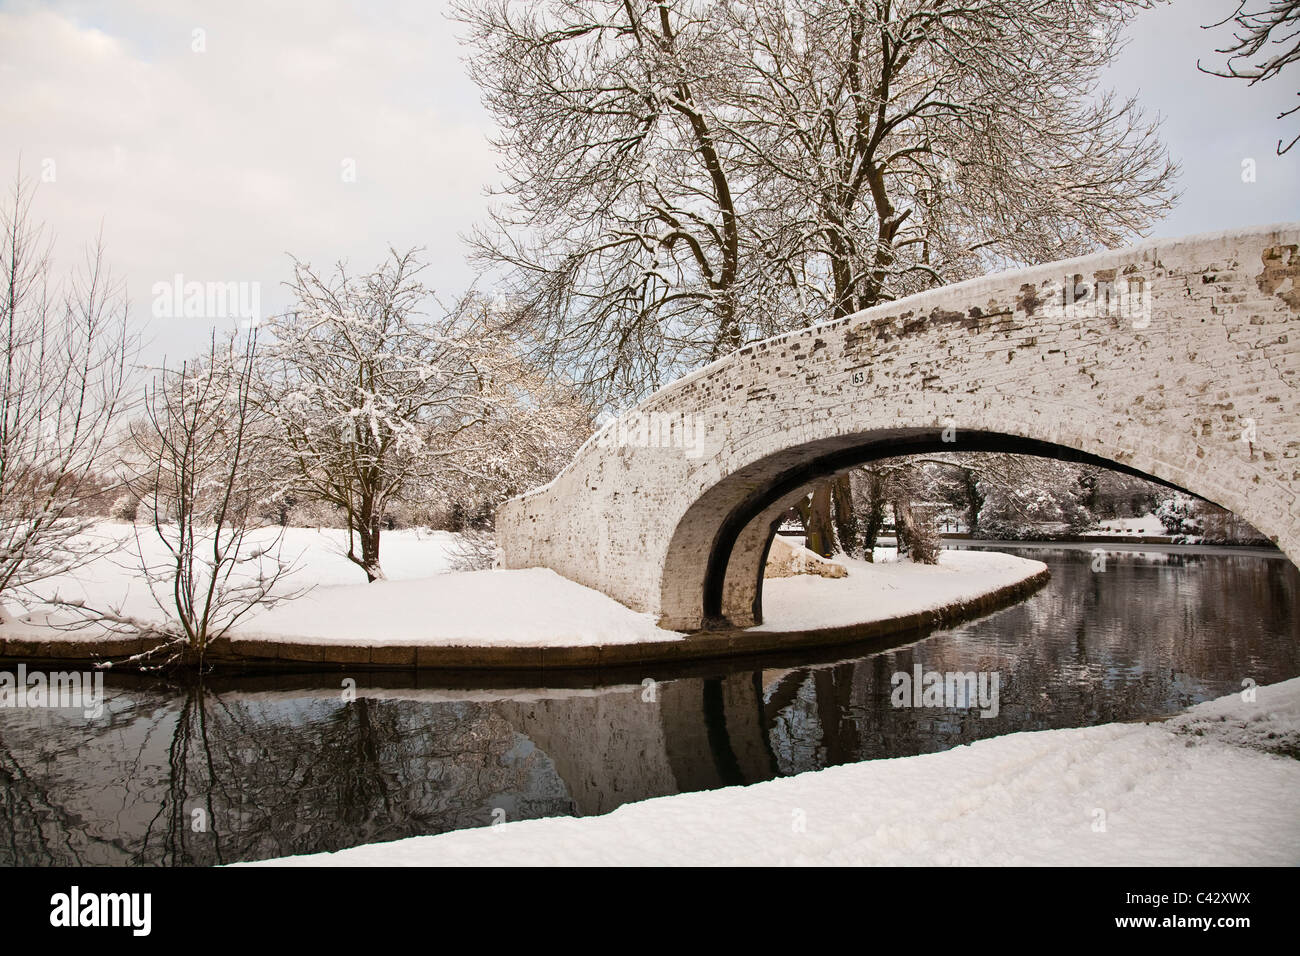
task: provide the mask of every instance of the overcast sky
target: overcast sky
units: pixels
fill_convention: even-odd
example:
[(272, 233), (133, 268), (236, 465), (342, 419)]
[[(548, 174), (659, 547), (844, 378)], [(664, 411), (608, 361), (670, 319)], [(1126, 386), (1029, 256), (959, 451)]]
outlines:
[[(134, 317), (148, 324), (148, 360), (188, 354), (201, 345), (211, 324), (201, 319), (151, 317), (152, 286), (181, 273), (186, 281), (259, 283), (263, 315), (287, 307), (288, 252), (322, 266), (344, 257), (360, 268), (378, 263), (388, 246), (426, 246), (432, 265), (426, 277), (449, 300), (473, 280), (459, 237), (484, 215), (484, 188), (497, 177), (487, 138), (491, 125), (462, 66), (460, 49), (442, 3), (323, 0), (291, 5), (237, 0), (209, 4), (148, 0), (31, 3), (0, 1), (0, 171), (7, 180), (18, 166), (42, 178), (36, 210), (58, 234), (57, 256), (65, 264), (102, 225), (112, 265), (127, 282)], [(1234, 0), (1179, 0), (1143, 15), (1108, 83), (1163, 116), (1166, 141), (1183, 168), (1181, 205), (1152, 234), (1166, 236), (1300, 218), (1300, 145), (1282, 159), (1273, 155), (1277, 138), (1293, 128), (1273, 117), (1297, 101), (1298, 73), (1256, 88), (1199, 74), (1195, 66), (1228, 36), (1198, 28), (1231, 12)], [(1242, 161), (1256, 160), (1256, 182), (1242, 182)]]

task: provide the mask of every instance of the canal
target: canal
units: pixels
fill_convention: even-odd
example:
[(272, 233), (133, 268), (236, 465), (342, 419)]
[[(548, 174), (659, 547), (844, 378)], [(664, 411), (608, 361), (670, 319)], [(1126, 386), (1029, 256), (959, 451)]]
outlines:
[[(1043, 561), (1051, 567), (1051, 584), (1014, 607), (901, 646), (856, 657), (792, 666), (789, 661), (696, 667), (691, 674), (626, 674), (607, 684), (577, 675), (540, 688), (418, 674), (368, 673), (223, 677), (187, 687), (134, 675), (109, 675), (104, 714), (90, 721), (78, 710), (0, 709), (0, 865), (213, 864), (314, 852), (533, 817), (608, 813), (621, 804), (667, 794), (745, 784), (849, 762), (928, 753), (1007, 733), (1161, 717), (1223, 694), (1300, 675), (1300, 572), (1277, 552), (1119, 546), (1100, 564), (1089, 548), (1000, 546)], [(895, 675), (931, 671), (997, 675), (997, 714), (977, 706), (896, 707)]]

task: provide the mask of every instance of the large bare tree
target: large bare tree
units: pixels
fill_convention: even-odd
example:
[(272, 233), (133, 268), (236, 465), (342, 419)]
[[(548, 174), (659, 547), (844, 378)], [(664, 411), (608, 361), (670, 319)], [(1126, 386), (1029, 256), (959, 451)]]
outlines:
[(772, 263), (795, 286), (821, 295), (820, 318), (839, 317), (908, 294), (1003, 266), (1057, 260), (1140, 234), (1170, 206), (1173, 170), (1151, 122), (1132, 100), (1120, 101), (1097, 87), (1098, 77), (1117, 52), (1121, 29), (1143, 4), (1108, 0), (816, 0), (795, 5), (786, 0), (730, 0), (717, 6), (738, 48), (732, 131), (746, 147), (740, 158), (756, 167), (745, 178), (762, 184), (783, 230), (766, 245)]
[(1121, 29), (1146, 0), (722, 0), (713, 4), (681, 0), (465, 0), (458, 8), (477, 50), (469, 66), (503, 132), (498, 139), (507, 177), (493, 224), (477, 236), (477, 251), (507, 285), (565, 336), (565, 357), (577, 355), (583, 382), (608, 385), (616, 397), (635, 395), (757, 336), (850, 312), (1000, 265), (1050, 261), (1138, 235), (1171, 205), (1173, 169), (1150, 122), (1132, 100), (1118, 101), (1097, 83), (1119, 48)]

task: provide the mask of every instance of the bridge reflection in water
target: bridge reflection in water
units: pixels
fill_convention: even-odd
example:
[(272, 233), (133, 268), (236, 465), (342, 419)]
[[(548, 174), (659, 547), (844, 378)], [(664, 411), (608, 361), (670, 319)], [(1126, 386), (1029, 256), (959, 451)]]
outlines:
[[(89, 725), (74, 712), (0, 709), (0, 864), (216, 863), (326, 850), (523, 818), (608, 812), (621, 804), (667, 794), (749, 783), (846, 762), (930, 752), (1009, 732), (1154, 717), (1240, 688), (1245, 677), (1264, 684), (1300, 674), (1300, 573), (1284, 558), (1218, 554), (1112, 554), (1104, 574), (1092, 573), (1087, 551), (1039, 551), (1052, 566), (1052, 584), (1022, 604), (917, 643), (852, 660), (800, 667), (756, 666), (689, 676), (629, 675), (621, 684), (526, 690), (434, 687), (431, 675), (358, 674), (358, 699), (344, 700), (340, 674), (213, 681), (183, 690), (124, 676), (110, 678), (107, 715)], [(917, 667), (940, 671), (996, 671), (1000, 678), (999, 713), (992, 719), (975, 709), (893, 707), (891, 675)]]

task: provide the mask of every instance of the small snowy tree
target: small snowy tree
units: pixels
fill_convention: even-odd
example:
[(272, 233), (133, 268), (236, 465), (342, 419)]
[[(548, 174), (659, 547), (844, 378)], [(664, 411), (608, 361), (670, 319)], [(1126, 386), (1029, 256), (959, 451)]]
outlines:
[(19, 594), (32, 583), (69, 571), (102, 551), (85, 534), (91, 522), (83, 503), (104, 491), (94, 472), (126, 407), (129, 362), (135, 343), (127, 328), (125, 297), (105, 266), (101, 244), (88, 248), (83, 269), (62, 284), (52, 274), (51, 249), (41, 226), (31, 219), (32, 187), (19, 176), (0, 216), (0, 340), (4, 340), (0, 364), (0, 597)]
[(490, 304), (472, 296), (462, 303), (462, 311), (475, 313), (482, 346), (492, 352), (493, 379), (485, 383), (486, 399), (483, 419), (462, 434), (463, 454), (436, 464), (426, 493), (453, 519), (454, 530), (468, 530), (468, 526), (490, 522), (496, 507), (505, 499), (550, 481), (571, 459), (595, 428), (591, 406), (570, 384), (556, 380), (530, 361), (520, 341), (525, 324), (509, 304)]
[(1169, 493), (1161, 500), (1155, 512), (1168, 534), (1178, 537), (1195, 537), (1205, 543), (1226, 544), (1262, 544), (1267, 542), (1267, 537), (1234, 513), (1203, 499), (1197, 499), (1181, 493)]
[(134, 523), (137, 519), (139, 508), (139, 501), (132, 492), (125, 492), (114, 500), (110, 508), (109, 516), (116, 520), (130, 523)]
[(1202, 529), (1196, 511), (1195, 500), (1181, 493), (1173, 493), (1164, 498), (1159, 504), (1155, 513), (1168, 534), (1176, 536), (1199, 534)]
[(476, 445), (498, 397), (494, 388), (500, 361), (495, 338), (476, 321), (477, 313), (462, 304), (433, 321), (423, 311), (432, 294), (418, 279), (424, 267), (413, 250), (402, 253), (390, 249), (390, 258), (370, 273), (352, 276), (341, 262), (330, 275), (319, 274), (308, 264), (296, 260), (292, 288), (298, 300), (297, 311), (266, 322), (272, 340), (268, 346), (266, 407), (279, 424), (282, 443), (292, 464), (294, 490), (304, 497), (339, 507), (348, 529), (347, 558), (363, 570), (369, 582), (381, 579), (380, 540), (386, 508), (429, 482), (438, 469), (455, 470)]
[(995, 538), (1019, 538), (1029, 536), (1072, 534), (1083, 531), (1093, 523), (1092, 513), (1084, 506), (1089, 494), (1090, 474), (1071, 463), (1031, 456), (989, 455), (982, 460), (979, 483), (983, 502), (976, 521), (981, 532)]
[(143, 418), (130, 431), (136, 464), (128, 483), (164, 552), (161, 560), (153, 560), (138, 527), (136, 538), (140, 567), (156, 603), (167, 619), (162, 629), (111, 611), (83, 608), (88, 618), (116, 629), (160, 634), (167, 639), (144, 655), (153, 664), (180, 662), (202, 666), (208, 647), (250, 611), (295, 596), (278, 587), (291, 566), (279, 557), (280, 528), (262, 533), (261, 503), (274, 493), (274, 476), (267, 470), (269, 429), (264, 414), (254, 400), (256, 335), (251, 333), (242, 345), (233, 338), (220, 346), (214, 336), (207, 354), (171, 370), (164, 367), (146, 391)]

